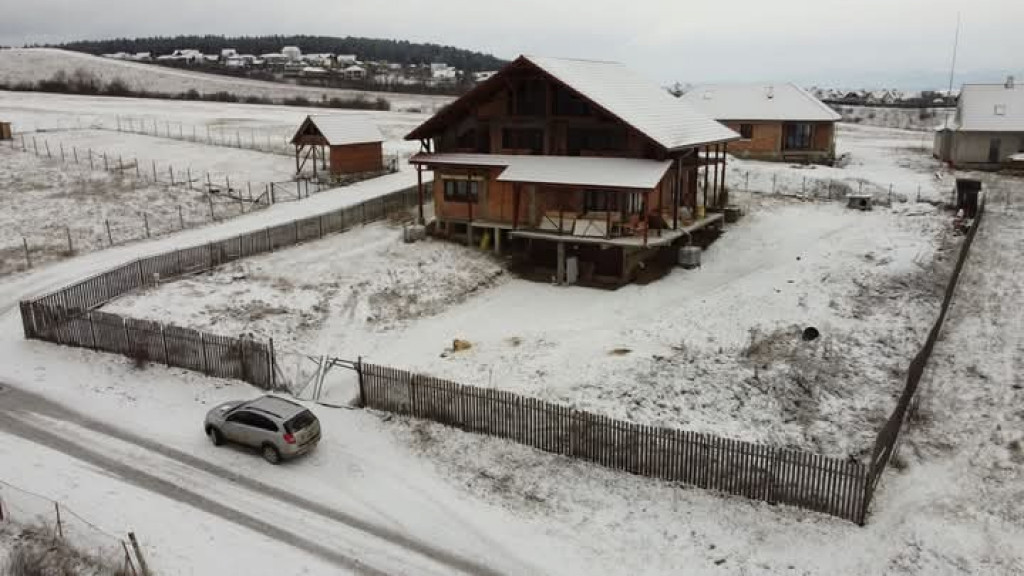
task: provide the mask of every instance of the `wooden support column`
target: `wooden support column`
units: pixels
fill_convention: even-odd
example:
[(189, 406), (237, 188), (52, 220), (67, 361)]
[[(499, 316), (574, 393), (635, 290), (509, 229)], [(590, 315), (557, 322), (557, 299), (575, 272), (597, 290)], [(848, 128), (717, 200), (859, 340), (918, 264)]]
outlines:
[(556, 275), (556, 283), (560, 284), (564, 284), (565, 280), (566, 261), (565, 252), (565, 243), (562, 241), (557, 241), (557, 252)]
[(473, 204), (472, 199), (469, 193), (469, 183), (472, 182), (472, 172), (467, 176), (466, 193), (466, 197), (468, 214), (467, 231), (466, 229), (467, 237), (467, 245), (471, 247), (473, 246)]
[(649, 190), (643, 193), (641, 221), (643, 225), (643, 244), (645, 248), (648, 243), (649, 219)]
[(297, 144), (295, 147), (295, 156), (296, 172), (297, 176), (301, 171), (300, 158), (301, 146)]
[(673, 203), (673, 229), (678, 231), (679, 218), (679, 214), (682, 192), (682, 180), (683, 176), (682, 171), (682, 159), (681, 156), (676, 158), (676, 173)]
[(660, 221), (663, 217), (663, 207), (664, 181), (662, 181), (656, 189), (657, 191), (657, 211), (659, 223), (659, 227), (657, 235), (660, 237), (662, 234), (662, 230), (660, 226)]
[(726, 170), (727, 166), (726, 162), (727, 156), (727, 148), (728, 144), (724, 143), (722, 150), (722, 179), (721, 190), (725, 192), (726, 174)]
[(519, 183), (513, 183), (513, 205), (512, 228), (514, 230), (518, 229), (520, 206), (520, 197), (521, 191)]
[[(706, 213), (707, 203), (707, 198), (709, 182), (709, 173), (708, 158), (710, 151), (710, 147), (705, 145), (704, 157), (705, 155), (704, 164), (704, 174), (703, 205)], [(697, 204), (696, 193), (695, 195), (695, 208)], [(699, 153), (698, 155), (698, 161), (699, 159)]]
[(328, 147), (321, 147), (321, 157), (322, 163), (321, 165), (322, 169), (326, 171), (328, 167), (327, 161), (328, 151)]
[(418, 163), (416, 167), (417, 173), (418, 210), (418, 224), (425, 225), (424, 208), (424, 191), (422, 173), (423, 167)]
[(719, 144), (716, 144), (714, 150), (715, 157), (714, 162), (714, 179), (713, 184), (712, 205), (717, 207), (717, 203), (719, 190)]

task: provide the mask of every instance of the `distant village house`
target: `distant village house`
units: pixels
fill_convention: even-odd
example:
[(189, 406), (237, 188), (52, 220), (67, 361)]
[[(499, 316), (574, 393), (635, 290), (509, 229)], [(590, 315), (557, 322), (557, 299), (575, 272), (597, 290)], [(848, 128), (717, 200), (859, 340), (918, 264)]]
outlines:
[(681, 97), (683, 101), (739, 133), (742, 139), (729, 145), (730, 152), (740, 157), (767, 160), (831, 163), (835, 157), (835, 125), (841, 116), (805, 90), (791, 83), (776, 84), (745, 84), (696, 86)]

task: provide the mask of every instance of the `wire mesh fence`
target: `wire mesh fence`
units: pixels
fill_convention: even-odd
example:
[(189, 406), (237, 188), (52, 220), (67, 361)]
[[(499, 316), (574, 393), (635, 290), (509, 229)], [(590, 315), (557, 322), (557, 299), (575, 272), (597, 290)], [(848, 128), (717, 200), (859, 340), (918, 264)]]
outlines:
[(151, 136), (209, 145), (251, 150), (287, 156), (294, 155), (294, 150), (290, 143), (291, 134), (285, 129), (277, 131), (261, 130), (255, 128), (202, 125), (186, 125), (182, 122), (158, 121), (152, 118), (144, 118), (125, 116), (116, 116), (116, 131)]
[[(229, 176), (219, 177), (153, 161), (145, 162), (92, 149), (69, 146), (33, 135), (20, 134), (8, 144), (13, 150), (64, 163), (70, 168), (37, 177), (42, 182), (12, 183), (8, 192), (18, 196), (10, 202), (37, 216), (29, 219), (15, 219), (0, 232), (0, 275), (22, 271), (45, 262), (134, 241), (146, 239), (229, 219), (269, 206), (272, 200), (271, 183), (234, 182)], [(315, 191), (324, 187), (314, 183)], [(306, 184), (306, 196), (311, 185)]]
[[(124, 539), (104, 529), (57, 501), (0, 480), (0, 525), (6, 529), (19, 531), (19, 541), (21, 545), (46, 547), (50, 552), (77, 556), (81, 562), (107, 570), (97, 574), (120, 574), (138, 576), (138, 563)], [(67, 549), (60, 550), (61, 545)]]

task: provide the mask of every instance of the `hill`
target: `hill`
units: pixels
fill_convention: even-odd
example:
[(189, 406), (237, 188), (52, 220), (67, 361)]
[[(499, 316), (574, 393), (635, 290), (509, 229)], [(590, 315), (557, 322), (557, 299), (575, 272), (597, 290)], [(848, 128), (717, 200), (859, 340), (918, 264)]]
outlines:
[(289, 36), (243, 36), (239, 37), (182, 35), (173, 37), (125, 38), (91, 41), (79, 41), (60, 44), (55, 47), (96, 55), (120, 52), (136, 53), (141, 52), (151, 52), (154, 56), (172, 53), (175, 49), (192, 48), (210, 54), (219, 54), (222, 49), (232, 48), (243, 54), (260, 54), (280, 51), (285, 46), (297, 46), (305, 53), (355, 54), (360, 60), (381, 61), (406, 64), (421, 64), (433, 62), (441, 62), (466, 71), (480, 71), (497, 69), (506, 62), (491, 55), (449, 46), (427, 43), (417, 43), (400, 40), (366, 38), (295, 35)]
[(264, 99), (269, 103), (283, 103), (290, 99), (303, 98), (312, 102), (322, 102), (335, 98), (344, 99), (361, 98), (370, 99), (381, 98), (387, 100), (392, 110), (431, 112), (451, 101), (450, 97), (373, 92), (316, 87), (236, 78), (98, 57), (78, 52), (46, 48), (0, 49), (0, 84), (12, 87), (21, 84), (35, 85), (52, 79), (60, 73), (69, 78), (85, 77), (107, 86), (116, 81), (130, 93), (150, 92), (174, 96), (191, 91), (204, 95), (214, 95), (221, 92), (229, 93), (241, 99), (252, 98)]

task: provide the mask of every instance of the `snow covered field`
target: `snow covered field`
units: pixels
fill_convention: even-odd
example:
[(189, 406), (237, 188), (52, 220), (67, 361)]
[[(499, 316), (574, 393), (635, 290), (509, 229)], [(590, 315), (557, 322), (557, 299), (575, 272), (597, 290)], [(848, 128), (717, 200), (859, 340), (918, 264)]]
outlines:
[[(0, 275), (25, 268), (24, 242), (28, 243), (33, 266), (68, 255), (68, 235), (71, 239), (71, 250), (80, 253), (107, 247), (112, 238), (115, 244), (146, 237), (147, 224), (151, 236), (161, 235), (187, 227), (211, 221), (210, 206), (205, 194), (198, 189), (190, 190), (185, 186), (155, 185), (135, 177), (133, 162), (127, 176), (102, 171), (102, 158), (94, 157), (99, 169), (91, 170), (86, 159), (87, 150), (82, 148), (79, 165), (41, 157), (6, 146), (0, 146)], [(241, 210), (238, 203), (219, 200), (214, 203), (214, 213), (218, 219), (237, 216)], [(52, 151), (58, 155), (55, 139)]]
[(732, 190), (805, 196), (843, 198), (850, 193), (871, 193), (879, 202), (888, 203), (891, 189), (893, 202), (939, 201), (949, 199), (949, 191), (954, 187), (954, 176), (944, 169), (938, 161), (931, 157), (932, 142), (930, 133), (839, 123), (837, 127), (836, 154), (847, 157), (835, 167), (744, 160), (730, 157), (727, 173), (727, 184)]
[(334, 98), (350, 98), (361, 96), (371, 99), (382, 97), (390, 102), (393, 110), (412, 110), (432, 112), (451, 101), (452, 97), (357, 91), (284, 84), (214, 75), (147, 64), (102, 58), (77, 52), (45, 48), (17, 48), (0, 50), (0, 80), (10, 84), (48, 80), (61, 70), (70, 76), (80, 69), (107, 83), (117, 79), (123, 81), (129, 88), (176, 95), (191, 90), (204, 94), (213, 94), (224, 90), (240, 97), (255, 96), (281, 100), (300, 96), (319, 101)]
[(427, 118), (428, 114), (420, 113), (340, 110), (278, 106), (65, 95), (0, 91), (0, 117), (13, 123), (14, 132), (59, 131), (96, 127), (114, 130), (120, 125), (124, 128), (145, 126), (147, 131), (152, 132), (155, 121), (157, 133), (190, 136), (194, 131), (201, 140), (209, 133), (215, 141), (234, 143), (239, 139), (243, 144), (271, 142), (276, 149), (290, 139), (308, 114), (341, 115), (358, 115), (368, 118), (380, 128), (385, 138), (385, 154), (399, 154), (406, 158), (419, 148), (418, 142), (405, 142), (402, 138)]
[[(851, 212), (839, 206), (755, 197), (756, 209), (707, 251), (700, 271), (678, 270), (659, 282), (607, 292), (581, 288), (559, 288), (506, 277), (498, 263), (475, 251), (439, 241), (402, 245), (398, 229), (381, 224), (243, 262), (116, 300), (106, 310), (130, 316), (178, 323), (218, 333), (273, 337), (280, 348), (352, 359), (362, 355), (375, 362), (409, 368), (479, 386), (503, 388), (627, 419), (815, 450), (837, 456), (860, 455), (891, 408), (906, 365), (933, 318), (939, 288), (946, 275), (940, 255), (948, 250), (944, 218), (927, 204), (902, 206), (897, 211)], [(819, 327), (824, 337), (809, 344), (799, 338), (804, 326)], [(471, 341), (472, 350), (447, 354), (454, 337)]]

